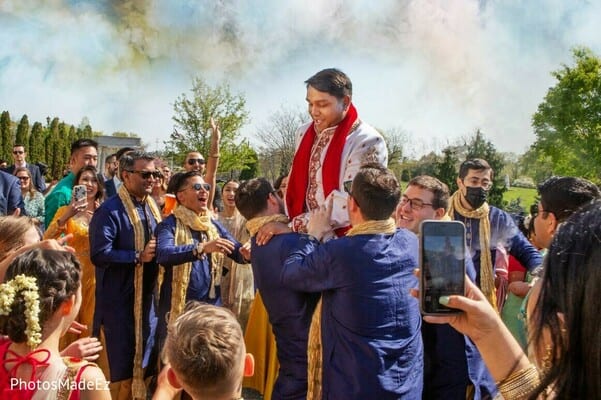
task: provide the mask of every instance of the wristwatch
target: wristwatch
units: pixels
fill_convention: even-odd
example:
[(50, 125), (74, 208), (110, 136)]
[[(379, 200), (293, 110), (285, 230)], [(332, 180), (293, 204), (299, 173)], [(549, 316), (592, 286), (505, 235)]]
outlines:
[(195, 248), (193, 248), (192, 252), (194, 256), (198, 259), (202, 259), (204, 256), (204, 243), (202, 242), (198, 242)]

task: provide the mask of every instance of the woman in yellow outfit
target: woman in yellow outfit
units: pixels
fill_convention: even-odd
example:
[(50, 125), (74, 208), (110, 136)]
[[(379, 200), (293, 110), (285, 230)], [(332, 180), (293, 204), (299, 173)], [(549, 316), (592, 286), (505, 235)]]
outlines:
[[(82, 303), (76, 321), (88, 327), (78, 335), (67, 333), (61, 340), (61, 349), (81, 337), (90, 336), (92, 328), (95, 304), (95, 268), (90, 259), (90, 251), (88, 227), (93, 214), (100, 204), (104, 197), (104, 184), (98, 181), (96, 168), (92, 166), (86, 166), (79, 171), (74, 180), (75, 185), (84, 185), (86, 189), (86, 196), (78, 201), (73, 196), (69, 205), (59, 207), (51, 223), (47, 228), (44, 237), (46, 239), (56, 239), (70, 233), (74, 237), (68, 242), (76, 251), (76, 255), (82, 267), (82, 278), (81, 282), (82, 296)], [(109, 372), (104, 349), (97, 362), (105, 374)]]

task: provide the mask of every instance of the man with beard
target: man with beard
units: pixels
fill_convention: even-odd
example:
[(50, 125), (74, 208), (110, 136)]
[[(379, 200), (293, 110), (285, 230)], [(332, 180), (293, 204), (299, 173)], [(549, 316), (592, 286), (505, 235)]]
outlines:
[(96, 211), (90, 223), (90, 257), (96, 268), (96, 304), (94, 320), (94, 336), (98, 336), (102, 327), (105, 337), (110, 370), (111, 394), (113, 399), (138, 398), (145, 398), (145, 388), (143, 378), (143, 354), (151, 348), (151, 340), (156, 322), (152, 305), (153, 292), (158, 274), (158, 267), (155, 260), (156, 242), (153, 233), (157, 223), (161, 221), (161, 213), (150, 194), (155, 182), (161, 175), (154, 165), (154, 157), (148, 153), (135, 151), (121, 157), (119, 170), (124, 181), (116, 195), (105, 201)]
[(471, 159), (463, 162), (460, 167), (457, 182), (459, 189), (451, 196), (448, 215), (451, 219), (463, 222), (466, 229), (466, 244), (472, 258), (476, 271), (476, 283), (496, 310), (495, 276), (495, 258), (497, 246), (502, 246), (526, 268), (531, 271), (542, 264), (542, 257), (538, 251), (520, 231), (509, 214), (487, 203), (487, 195), (493, 184), (493, 171), (488, 162), (482, 159)]
[(292, 290), (282, 285), (280, 281), (281, 268), (290, 252), (307, 246), (310, 239), (307, 235), (301, 235), (290, 231), (276, 236), (263, 246), (257, 246), (255, 234), (265, 224), (274, 221), (287, 223), (288, 219), (284, 213), (284, 206), (271, 184), (265, 178), (258, 178), (241, 183), (235, 195), (236, 206), (240, 213), (248, 220), (247, 227), (251, 235), (251, 260), (256, 287), (267, 310), (276, 340), (279, 367), (278, 376), (273, 389), (272, 398), (283, 399), (305, 399), (307, 395), (307, 354), (308, 334), (312, 315), (319, 295)]

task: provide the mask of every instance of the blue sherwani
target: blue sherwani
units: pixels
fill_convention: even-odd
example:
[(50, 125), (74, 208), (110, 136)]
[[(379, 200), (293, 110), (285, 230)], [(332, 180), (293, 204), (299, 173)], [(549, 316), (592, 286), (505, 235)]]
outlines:
[[(496, 254), (496, 247), (498, 243), (503, 244), (510, 254), (516, 258), (524, 267), (531, 271), (542, 264), (542, 257), (540, 253), (521, 232), (516, 225), (511, 215), (495, 207), (489, 206), (489, 217), (491, 238), (490, 240), (492, 264), (494, 269)], [(480, 287), (480, 260), (479, 219), (465, 218), (456, 211), (452, 219), (463, 222), (466, 226), (466, 232), (471, 232), (471, 241), (467, 242), (477, 274), (476, 281)]]
[(303, 249), (293, 251), (287, 259), (281, 274), (282, 283), (297, 290), (308, 291), (322, 291), (323, 399), (420, 399), (422, 391), (423, 365), (423, 353), (420, 329), (421, 319), (418, 303), (408, 292), (419, 284), (411, 272), (418, 264), (418, 238), (407, 230), (399, 229), (393, 234), (359, 235), (339, 238), (320, 245), (315, 240), (309, 240)]
[[(193, 300), (220, 305), (221, 301), (219, 286), (216, 286), (216, 295), (214, 299), (209, 299), (209, 294), (211, 282), (211, 273), (210, 254), (206, 254), (204, 259), (199, 260), (193, 254), (193, 250), (201, 239), (201, 235), (206, 233), (191, 230), (192, 237), (194, 243), (182, 245), (175, 245), (176, 217), (172, 214), (156, 227), (157, 247), (157, 262), (165, 268), (160, 292), (157, 333), (159, 346), (166, 336), (166, 315), (171, 307), (171, 302), (173, 267), (190, 261), (192, 265), (186, 296), (186, 301)], [(228, 256), (238, 263), (246, 263), (239, 251), (241, 245), (217, 220), (212, 220), (220, 236), (234, 243), (236, 249)]]
[[(466, 336), (457, 331), (448, 324), (431, 324), (423, 321), (421, 329), (424, 348), (424, 378), (423, 399), (465, 400), (468, 385), (473, 385), (475, 400), (494, 398), (497, 392), (496, 384), (484, 362), (475, 344)], [(476, 272), (472, 260), (466, 256), (466, 273), (471, 280), (475, 282)]]
[[(103, 325), (110, 368), (110, 381), (114, 382), (131, 378), (133, 374), (133, 362), (135, 351), (134, 294), (135, 242), (133, 227), (119, 196), (114, 196), (105, 201), (95, 212), (89, 227), (91, 259), (96, 268), (96, 298), (93, 335), (99, 335), (100, 326)], [(144, 263), (143, 282), (143, 327), (144, 349), (146, 354), (152, 345), (153, 334), (156, 323), (152, 301), (158, 270), (156, 261)], [(144, 226), (145, 239), (147, 243), (157, 223), (148, 206), (134, 200), (134, 204)]]
[(272, 399), (305, 399), (307, 395), (307, 350), (309, 329), (313, 312), (319, 298), (317, 293), (306, 293), (289, 289), (281, 284), (280, 277), (282, 267), (289, 253), (299, 249), (307, 251), (307, 246), (314, 247), (306, 235), (300, 235), (296, 233), (275, 235), (265, 246), (257, 246), (253, 236), (252, 241), (252, 250), (251, 254), (254, 280), (264, 302), (275, 337), (277, 348), (277, 355), (280, 366), (277, 379), (273, 389)]
[(19, 179), (12, 175), (0, 170), (0, 215), (12, 215), (17, 207), (21, 209), (21, 215), (26, 215)]

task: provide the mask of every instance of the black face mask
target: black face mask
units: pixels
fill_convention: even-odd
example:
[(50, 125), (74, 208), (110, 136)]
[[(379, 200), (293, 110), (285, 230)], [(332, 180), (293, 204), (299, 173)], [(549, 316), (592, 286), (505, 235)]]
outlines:
[(472, 209), (477, 209), (483, 205), (487, 201), (487, 197), (488, 191), (481, 187), (472, 187), (466, 186), (466, 193), (465, 198), (468, 203), (474, 208)]

